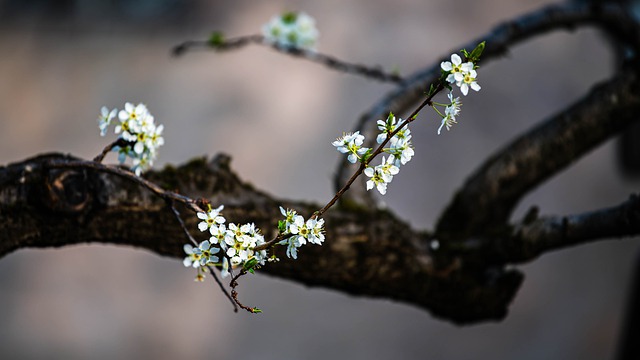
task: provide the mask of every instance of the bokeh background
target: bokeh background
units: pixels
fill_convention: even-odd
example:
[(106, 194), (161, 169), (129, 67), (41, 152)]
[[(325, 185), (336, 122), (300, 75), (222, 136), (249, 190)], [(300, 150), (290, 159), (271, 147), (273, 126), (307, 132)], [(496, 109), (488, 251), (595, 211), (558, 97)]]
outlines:
[[(165, 142), (157, 166), (221, 152), (233, 155), (232, 165), (241, 177), (275, 196), (324, 202), (331, 196), (331, 181), (339, 156), (329, 142), (352, 127), (360, 114), (394, 87), (339, 73), (256, 46), (225, 55), (199, 51), (180, 58), (170, 57), (170, 48), (187, 39), (205, 39), (212, 30), (222, 30), (230, 36), (256, 33), (271, 16), (286, 10), (303, 10), (314, 16), (321, 33), (319, 50), (347, 60), (381, 66), (408, 74), (427, 65), (502, 21), (549, 3), (537, 0), (327, 1), (235, 1), (175, 0), (95, 1), (0, 0), (0, 165), (54, 150), (90, 159), (110, 140), (100, 137), (96, 121), (101, 105), (122, 108), (125, 101), (146, 103), (158, 122), (165, 124)], [(212, 283), (197, 284), (179, 261), (134, 248), (86, 244), (55, 250), (20, 250), (0, 260), (0, 359), (214, 358), (219, 359), (415, 359), (612, 359), (620, 334), (631, 271), (638, 249), (638, 238), (602, 242), (551, 253), (521, 267), (527, 276), (504, 322), (458, 327), (432, 317), (428, 312), (404, 304), (349, 296), (330, 290), (311, 288), (257, 274), (243, 282), (241, 299), (266, 311), (261, 315), (236, 314)], [(426, 110), (413, 128), (417, 156), (390, 185), (386, 204), (417, 228), (431, 228), (454, 191), (481, 160), (517, 134), (570, 104), (613, 73), (613, 58), (602, 36), (589, 28), (571, 33), (558, 32), (513, 48), (507, 57), (483, 66), (478, 79), (484, 89), (465, 98), (459, 125), (437, 137), (438, 116)], [(543, 213), (571, 213), (617, 204), (638, 188), (638, 180), (622, 175), (618, 161), (616, 141), (611, 140), (524, 198), (514, 217), (536, 203)]]

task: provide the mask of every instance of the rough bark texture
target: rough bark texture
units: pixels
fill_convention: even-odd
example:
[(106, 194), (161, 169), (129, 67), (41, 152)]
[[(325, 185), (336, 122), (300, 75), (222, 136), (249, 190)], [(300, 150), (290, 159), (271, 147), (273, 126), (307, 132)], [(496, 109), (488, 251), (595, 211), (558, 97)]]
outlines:
[[(334, 208), (325, 215), (328, 242), (322, 246), (307, 246), (298, 261), (290, 261), (281, 253), (282, 261), (263, 268), (266, 273), (298, 281), (308, 285), (330, 287), (353, 294), (383, 297), (404, 301), (430, 310), (433, 314), (462, 323), (489, 319), (498, 320), (506, 315), (508, 305), (523, 278), (517, 271), (504, 271), (499, 268), (470, 271), (462, 266), (459, 260), (448, 264), (446, 268), (438, 267), (427, 246), (429, 235), (412, 229), (389, 212), (366, 212), (361, 209), (346, 209)], [(60, 168), (64, 163), (77, 163), (77, 159), (59, 154), (48, 154), (0, 168), (0, 257), (20, 247), (57, 247), (76, 243), (97, 242), (120, 244), (145, 248), (162, 255), (180, 258), (184, 256), (182, 246), (186, 240), (181, 228), (164, 201), (135, 183), (112, 174), (99, 172), (94, 169)], [(163, 171), (149, 174), (148, 178), (169, 189), (175, 189), (194, 198), (205, 197), (216, 203), (225, 203), (225, 216), (233, 222), (255, 222), (268, 237), (274, 234), (273, 226), (280, 216), (278, 205), (293, 207), (308, 215), (319, 205), (275, 199), (242, 181), (229, 168), (229, 157), (220, 155), (208, 163), (203, 159), (196, 159), (179, 168), (166, 167)], [(196, 230), (196, 216), (180, 208), (188, 228)], [(198, 238), (197, 230), (192, 234)]]

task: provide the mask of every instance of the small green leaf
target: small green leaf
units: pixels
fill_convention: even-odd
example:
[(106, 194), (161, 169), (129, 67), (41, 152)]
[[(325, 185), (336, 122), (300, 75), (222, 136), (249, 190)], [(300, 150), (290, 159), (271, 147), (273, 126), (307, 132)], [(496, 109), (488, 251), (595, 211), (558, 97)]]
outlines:
[(261, 313), (264, 312), (260, 309), (256, 307), (255, 307), (251, 309), (252, 313)]
[(286, 230), (286, 222), (287, 221), (282, 220), (278, 221), (278, 229), (280, 233), (284, 233)]
[(297, 13), (295, 12), (285, 12), (287, 13), (283, 13), (282, 18), (281, 16), (282, 21), (286, 24), (292, 24), (296, 22), (297, 18)]
[(428, 93), (426, 94), (428, 98), (429, 97), (432, 96), (435, 92), (436, 90), (436, 88), (435, 84), (432, 83), (430, 86)]
[(469, 57), (471, 62), (472, 61), (474, 62), (477, 61), (479, 59), (483, 52), (485, 47), (486, 41), (484, 41), (479, 44), (476, 47), (471, 53)]
[(243, 268), (244, 270), (249, 272), (254, 273), (254, 268), (258, 262), (256, 258), (255, 257), (248, 260), (243, 264)]
[(466, 49), (462, 49), (461, 52), (463, 53), (464, 57), (468, 59), (470, 55), (470, 54)]
[(223, 33), (219, 31), (214, 31), (209, 38), (208, 42), (210, 46), (215, 47), (219, 47), (224, 44), (225, 38), (224, 40), (224, 35)]

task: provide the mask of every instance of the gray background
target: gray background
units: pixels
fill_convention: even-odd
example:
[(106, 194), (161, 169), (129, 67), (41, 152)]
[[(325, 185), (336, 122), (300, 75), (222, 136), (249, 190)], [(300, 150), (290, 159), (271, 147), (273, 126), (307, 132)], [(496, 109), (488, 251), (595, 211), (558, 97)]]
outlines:
[[(232, 165), (241, 177), (275, 196), (324, 202), (331, 196), (331, 178), (339, 156), (329, 142), (352, 128), (358, 116), (393, 86), (338, 73), (255, 46), (230, 54), (194, 53), (178, 59), (168, 56), (172, 46), (186, 39), (205, 39), (212, 30), (223, 30), (230, 36), (254, 33), (273, 15), (284, 10), (303, 10), (315, 17), (321, 34), (319, 50), (342, 58), (409, 73), (427, 65), (501, 21), (543, 5), (545, 1), (464, 0), (335, 1), (111, 1), (65, 1), (67, 8), (51, 8), (46, 1), (0, 1), (0, 165), (48, 151), (61, 151), (90, 159), (109, 141), (99, 136), (96, 120), (101, 105), (122, 108), (125, 101), (145, 102), (158, 122), (165, 124), (165, 141), (157, 165), (183, 162), (192, 157), (223, 152), (233, 155)], [(99, 245), (75, 246), (57, 250), (20, 250), (0, 260), (0, 358), (124, 358), (315, 359), (338, 358), (365, 359), (611, 359), (618, 337), (638, 239), (601, 242), (545, 255), (522, 268), (527, 276), (505, 321), (460, 328), (433, 318), (426, 312), (400, 303), (351, 297), (325, 289), (313, 289), (260, 275), (246, 279), (240, 287), (242, 300), (265, 310), (262, 315), (236, 314), (212, 283), (196, 284), (179, 261), (132, 248)], [(480, 92), (466, 97), (458, 126), (438, 137), (439, 118), (427, 109), (413, 127), (417, 155), (392, 182), (384, 201), (415, 228), (431, 228), (452, 193), (479, 162), (507, 140), (585, 94), (592, 85), (612, 75), (612, 58), (602, 39), (592, 30), (559, 32), (513, 48), (509, 56), (479, 69)], [(521, 203), (516, 218), (534, 203), (546, 214), (578, 212), (619, 203), (637, 188), (638, 181), (622, 177), (617, 162), (615, 141), (610, 141), (536, 190)]]

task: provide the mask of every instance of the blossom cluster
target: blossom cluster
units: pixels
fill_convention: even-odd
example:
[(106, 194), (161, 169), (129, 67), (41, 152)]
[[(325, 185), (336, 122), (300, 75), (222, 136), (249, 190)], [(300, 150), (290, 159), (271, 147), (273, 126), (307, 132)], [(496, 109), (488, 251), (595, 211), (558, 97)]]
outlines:
[(279, 226), (280, 233), (287, 238), (277, 243), (281, 245), (287, 245), (286, 253), (288, 257), (297, 259), (297, 249), (307, 243), (321, 245), (325, 239), (324, 230), (324, 219), (319, 219), (311, 218), (305, 221), (304, 217), (297, 214), (296, 210), (286, 209), (280, 207), (280, 211), (285, 218), (285, 220), (280, 221)]
[(288, 12), (279, 16), (275, 16), (267, 23), (262, 28), (262, 30), (265, 41), (282, 46), (293, 47), (303, 49), (314, 50), (319, 34), (315, 26), (315, 20), (304, 12)]
[[(463, 62), (461, 57), (457, 54), (451, 54), (451, 61), (442, 61), (441, 68), (447, 84), (455, 84), (466, 97), (470, 88), (478, 92), (481, 88), (476, 79), (477, 77), (476, 65), (471, 61)], [(438, 130), (439, 135), (444, 126), (448, 131), (457, 122), (455, 118), (459, 115), (462, 104), (459, 97), (454, 98), (452, 90), (448, 95), (449, 103), (446, 104), (434, 103), (436, 105), (444, 106), (444, 115), (434, 106), (435, 111), (442, 117), (440, 128), (439, 126)], [(474, 59), (478, 58), (484, 48), (484, 43), (482, 43), (470, 54), (463, 50), (465, 57)]]
[[(371, 190), (374, 186), (382, 195), (386, 194), (387, 186), (392, 180), (394, 175), (398, 174), (399, 168), (409, 162), (415, 154), (411, 140), (411, 134), (410, 129), (406, 126), (399, 130), (396, 129), (403, 123), (401, 118), (396, 119), (394, 114), (390, 113), (386, 120), (378, 120), (377, 124), (380, 131), (376, 139), (377, 143), (381, 144), (385, 142), (388, 147), (385, 147), (381, 150), (389, 156), (383, 157), (381, 164), (373, 167), (368, 164), (370, 154), (372, 153), (372, 149), (362, 146), (366, 137), (357, 132), (345, 134), (332, 143), (340, 153), (348, 154), (347, 159), (352, 163), (359, 161), (367, 164), (364, 174), (370, 178), (366, 184), (367, 190)], [(387, 141), (388, 136), (392, 137)]]
[[(200, 244), (197, 248), (189, 244), (184, 245), (184, 250), (187, 255), (182, 263), (187, 267), (200, 268), (204, 266), (214, 266), (218, 265), (222, 267), (221, 273), (224, 278), (230, 274), (230, 268), (241, 266), (250, 263), (254, 266), (266, 264), (267, 254), (266, 250), (255, 251), (254, 248), (265, 243), (264, 237), (254, 223), (239, 225), (232, 223), (225, 225), (226, 219), (221, 215), (224, 205), (214, 209), (210, 207), (207, 212), (198, 212), (197, 217), (201, 220), (198, 225), (199, 230), (203, 232), (208, 231), (211, 237)], [(202, 278), (199, 268), (197, 280)], [(215, 256), (221, 251), (221, 256)]]
[(119, 134), (119, 139), (125, 140), (126, 145), (122, 146), (116, 146), (112, 149), (119, 154), (118, 158), (120, 163), (124, 163), (127, 157), (132, 158), (132, 170), (138, 175), (147, 170), (151, 167), (157, 155), (158, 148), (164, 144), (164, 140), (162, 134), (164, 126), (155, 124), (154, 116), (150, 114), (146, 106), (141, 103), (135, 106), (127, 101), (123, 110), (114, 109), (110, 110), (106, 107), (102, 107), (101, 114), (98, 119), (101, 136), (105, 135), (108, 128), (117, 115), (118, 120), (115, 129), (115, 134)]
[(463, 63), (461, 57), (456, 54), (451, 54), (451, 62), (445, 61), (441, 63), (441, 69), (447, 73), (446, 81), (459, 87), (461, 92), (466, 96), (470, 88), (476, 91), (481, 89), (480, 85), (476, 82), (477, 73), (473, 62), (469, 61)]

